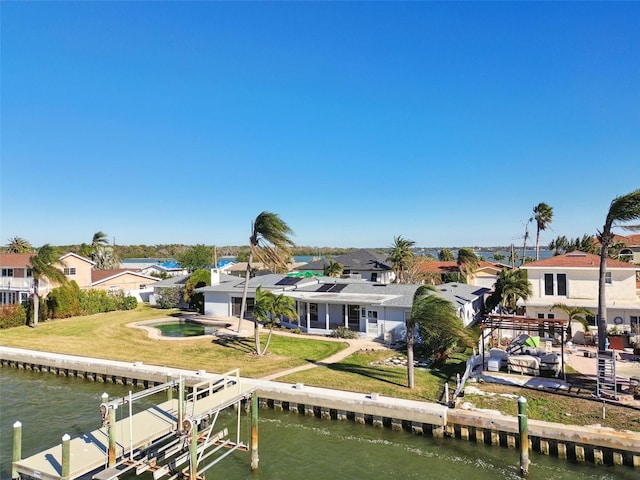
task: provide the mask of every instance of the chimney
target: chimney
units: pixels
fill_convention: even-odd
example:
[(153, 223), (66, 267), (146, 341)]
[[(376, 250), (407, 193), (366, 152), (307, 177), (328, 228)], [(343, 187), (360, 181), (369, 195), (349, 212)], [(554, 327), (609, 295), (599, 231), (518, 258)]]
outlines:
[(212, 268), (211, 271), (211, 286), (219, 285), (220, 283), (220, 269), (216, 268)]

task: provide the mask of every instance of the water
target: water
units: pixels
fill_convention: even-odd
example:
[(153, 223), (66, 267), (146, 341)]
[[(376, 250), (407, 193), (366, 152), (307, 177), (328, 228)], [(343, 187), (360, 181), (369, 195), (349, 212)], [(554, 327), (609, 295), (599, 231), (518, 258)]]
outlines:
[[(229, 480), (277, 480), (296, 479), (387, 480), (391, 478), (414, 479), (519, 479), (518, 450), (486, 446), (460, 440), (432, 438), (347, 422), (328, 421), (291, 413), (260, 409), (260, 464), (257, 473), (250, 472), (250, 457), (248, 453), (235, 452), (210, 470), (208, 477)], [(106, 391), (113, 397), (126, 395), (130, 387), (87, 382), (82, 380), (2, 368), (0, 382), (0, 479), (10, 479), (12, 425), (17, 419), (23, 423), (23, 457), (29, 456), (58, 443), (64, 433), (76, 436), (100, 427), (99, 407), (101, 392)], [(551, 457), (545, 457), (532, 453), (529, 480), (552, 479), (606, 479), (637, 480), (638, 472), (626, 467), (597, 467), (590, 465), (576, 465)], [(222, 426), (234, 426), (236, 415), (231, 409), (221, 417)], [(243, 441), (248, 443), (249, 418), (242, 419)]]

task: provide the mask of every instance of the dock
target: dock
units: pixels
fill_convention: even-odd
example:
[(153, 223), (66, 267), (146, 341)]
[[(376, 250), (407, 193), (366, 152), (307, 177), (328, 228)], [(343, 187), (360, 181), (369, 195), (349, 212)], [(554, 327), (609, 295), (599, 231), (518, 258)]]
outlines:
[[(248, 450), (248, 446), (241, 442), (239, 428), (236, 441), (223, 438), (227, 435), (226, 429), (216, 434), (211, 434), (219, 412), (236, 404), (240, 416), (240, 403), (253, 397), (256, 388), (243, 384), (237, 370), (210, 380), (206, 380), (191, 387), (191, 393), (185, 398), (184, 380), (170, 381), (135, 394), (100, 405), (104, 426), (91, 432), (67, 441), (31, 456), (13, 462), (13, 478), (52, 480), (71, 480), (89, 478), (100, 480), (115, 480), (128, 470), (138, 474), (152, 469), (155, 479), (174, 473), (176, 479), (175, 471), (181, 464), (190, 462), (187, 444), (194, 443), (193, 451), (200, 460), (206, 458), (205, 450), (216, 445), (224, 445), (227, 449), (225, 455), (236, 449)], [(167, 400), (150, 408), (116, 421), (116, 409), (130, 407), (133, 402), (143, 397), (163, 392), (169, 392)], [(171, 398), (176, 387), (179, 393), (177, 398)], [(160, 464), (162, 460), (174, 462), (164, 466)], [(192, 477), (185, 474), (185, 478), (197, 478), (197, 473)], [(180, 437), (186, 440), (180, 446)]]

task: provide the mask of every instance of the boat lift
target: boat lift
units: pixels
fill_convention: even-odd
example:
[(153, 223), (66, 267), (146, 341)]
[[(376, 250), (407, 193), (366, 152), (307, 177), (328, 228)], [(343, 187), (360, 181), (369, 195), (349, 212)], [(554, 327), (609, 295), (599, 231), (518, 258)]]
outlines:
[[(218, 377), (202, 381), (190, 387), (191, 392), (185, 396), (185, 379), (172, 380), (137, 393), (110, 401), (104, 396), (100, 408), (102, 428), (72, 440), (66, 434), (61, 445), (24, 459), (20, 459), (20, 448), (16, 448), (16, 436), (20, 444), (21, 434), (14, 429), (14, 457), (12, 479), (72, 480), (81, 479), (116, 480), (125, 475), (138, 475), (149, 470), (155, 479), (181, 479), (196, 480), (204, 478), (204, 472), (235, 451), (251, 451), (251, 469), (257, 469), (257, 417), (258, 403), (255, 387), (243, 388), (240, 381), (239, 370), (237, 369)], [(233, 405), (237, 406), (236, 439), (228, 439), (228, 428), (223, 428), (214, 434), (220, 412)], [(251, 399), (251, 448), (241, 441), (241, 402)], [(133, 402), (167, 391), (167, 401), (133, 415)], [(130, 412), (127, 418), (116, 421), (116, 410), (128, 407)], [(179, 398), (173, 399), (173, 393), (177, 387)]]

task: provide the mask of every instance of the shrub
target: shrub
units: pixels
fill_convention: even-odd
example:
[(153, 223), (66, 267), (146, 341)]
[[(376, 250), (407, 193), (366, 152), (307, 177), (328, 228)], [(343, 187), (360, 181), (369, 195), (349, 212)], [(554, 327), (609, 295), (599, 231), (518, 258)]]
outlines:
[(183, 289), (180, 287), (173, 287), (169, 288), (162, 288), (156, 296), (156, 306), (161, 309), (167, 309), (174, 308), (178, 306), (182, 300), (183, 296)]
[(359, 337), (358, 333), (347, 328), (343, 326), (338, 326), (330, 335), (330, 337), (348, 339), (355, 339)]
[(3, 329), (26, 325), (27, 323), (27, 313), (25, 307), (19, 304), (0, 305), (0, 329)]

